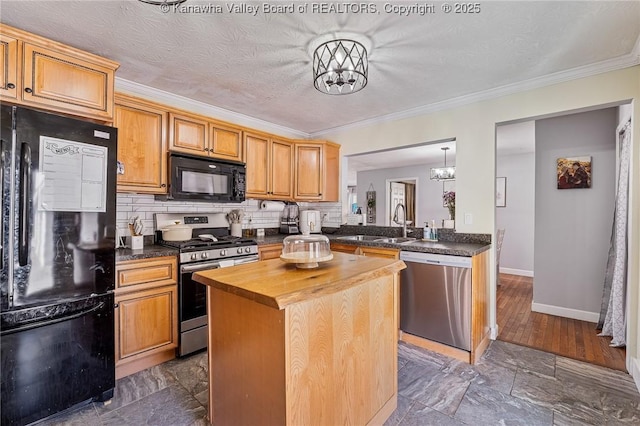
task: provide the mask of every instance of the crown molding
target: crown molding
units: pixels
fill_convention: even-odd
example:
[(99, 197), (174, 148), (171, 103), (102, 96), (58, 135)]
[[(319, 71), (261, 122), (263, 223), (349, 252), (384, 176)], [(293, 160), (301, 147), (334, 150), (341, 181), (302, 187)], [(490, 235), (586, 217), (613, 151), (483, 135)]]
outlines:
[(310, 135), (308, 133), (293, 129), (222, 108), (189, 98), (151, 87), (118, 77), (115, 77), (115, 87), (116, 91), (131, 95), (142, 97), (146, 99), (160, 103), (167, 104), (177, 108), (208, 116), (240, 125), (290, 138), (301, 139), (308, 139)]
[(328, 134), (345, 131), (368, 126), (384, 122), (399, 120), (459, 107), (516, 93), (540, 88), (564, 82), (631, 67), (640, 64), (640, 36), (634, 48), (629, 54), (615, 58), (555, 73), (470, 94), (426, 105), (349, 124), (311, 133), (309, 138), (318, 138)]

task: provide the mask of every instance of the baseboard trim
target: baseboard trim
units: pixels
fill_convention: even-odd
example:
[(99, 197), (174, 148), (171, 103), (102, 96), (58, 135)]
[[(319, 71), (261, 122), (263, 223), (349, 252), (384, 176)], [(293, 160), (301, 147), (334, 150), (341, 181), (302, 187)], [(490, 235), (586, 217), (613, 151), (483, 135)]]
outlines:
[(499, 270), (500, 273), (529, 277), (533, 277), (534, 276), (534, 272), (533, 271), (517, 269), (509, 268), (502, 268), (502, 266)]
[(628, 371), (629, 369), (630, 374), (633, 378), (637, 388), (640, 392), (640, 361), (639, 359), (634, 357), (630, 357), (630, 365)]
[(595, 323), (597, 323), (599, 319), (599, 313), (573, 309), (563, 307), (532, 302), (531, 309), (533, 312), (537, 312), (547, 314), (579, 320)]

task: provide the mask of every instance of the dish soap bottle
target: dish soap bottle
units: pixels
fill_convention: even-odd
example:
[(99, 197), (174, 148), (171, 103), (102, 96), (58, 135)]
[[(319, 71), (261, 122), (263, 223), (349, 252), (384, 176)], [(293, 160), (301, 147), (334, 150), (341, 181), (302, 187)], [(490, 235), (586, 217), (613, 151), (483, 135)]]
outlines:
[(423, 229), (423, 239), (426, 240), (430, 240), (431, 238), (431, 229), (428, 222), (424, 222), (425, 224), (424, 228)]

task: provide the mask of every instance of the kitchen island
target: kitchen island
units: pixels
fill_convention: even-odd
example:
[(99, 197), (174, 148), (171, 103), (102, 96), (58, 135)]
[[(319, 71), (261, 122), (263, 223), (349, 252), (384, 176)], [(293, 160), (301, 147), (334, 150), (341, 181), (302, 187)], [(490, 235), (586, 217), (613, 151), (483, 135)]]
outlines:
[(209, 344), (209, 414), (213, 425), (243, 424), (284, 425), (382, 424), (397, 407), (398, 274), (405, 266), (402, 261), (334, 253), (334, 258), (315, 269), (298, 269), (277, 259), (195, 273), (193, 279), (208, 286)]

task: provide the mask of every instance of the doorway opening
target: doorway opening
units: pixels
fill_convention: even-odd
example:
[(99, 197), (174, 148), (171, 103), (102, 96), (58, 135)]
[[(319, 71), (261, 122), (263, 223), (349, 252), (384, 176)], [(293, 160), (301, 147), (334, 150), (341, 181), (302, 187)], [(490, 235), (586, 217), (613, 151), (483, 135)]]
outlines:
[[(497, 274), (496, 303), (498, 339), (626, 372), (626, 352), (624, 348), (609, 347), (610, 338), (597, 336), (596, 324), (600, 311), (611, 229), (618, 162), (615, 132), (622, 117), (621, 107), (595, 109), (582, 113), (568, 113), (555, 117), (498, 126), (496, 130), (496, 177), (505, 181), (500, 200), (496, 200), (496, 233), (504, 232), (504, 241), (500, 254), (496, 253)], [(560, 185), (560, 161), (566, 158), (588, 156), (598, 168), (592, 175), (592, 187), (567, 189), (566, 185)], [(600, 128), (593, 128), (595, 121), (600, 122)], [(499, 192), (502, 186), (496, 181), (496, 187)]]
[[(386, 216), (385, 221), (385, 226), (402, 226), (403, 221), (406, 221), (407, 226), (414, 224), (418, 213), (417, 208), (418, 204), (416, 199), (418, 195), (418, 177), (410, 177), (412, 178), (388, 179), (386, 181), (387, 195), (385, 205)], [(404, 210), (397, 207), (400, 203), (404, 206)], [(397, 222), (393, 220), (397, 216)], [(396, 216), (396, 208), (398, 211)]]

